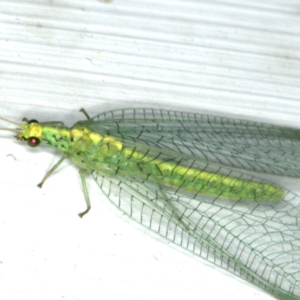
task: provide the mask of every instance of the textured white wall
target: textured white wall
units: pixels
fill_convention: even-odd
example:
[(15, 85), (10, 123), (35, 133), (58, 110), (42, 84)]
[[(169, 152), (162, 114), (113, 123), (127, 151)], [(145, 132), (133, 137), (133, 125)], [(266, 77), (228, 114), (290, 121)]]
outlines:
[[(299, 75), (300, 71), (300, 10), (299, 1), (272, 0), (262, 1), (223, 0), (219, 1), (179, 0), (170, 1), (146, 0), (109, 1), (47, 0), (0, 0), (0, 115), (19, 122), (24, 117), (45, 120), (64, 120), (67, 126), (84, 117), (77, 111), (83, 107), (92, 114), (115, 108), (132, 107), (158, 107), (219, 114), (300, 127)], [(206, 266), (200, 260), (149, 237), (147, 232), (138, 230), (118, 213), (101, 194), (94, 183), (90, 181), (90, 195), (93, 207), (91, 212), (81, 220), (77, 215), (85, 206), (76, 169), (67, 163), (39, 189), (35, 186), (46, 172), (60, 157), (52, 151), (44, 148), (31, 149), (10, 138), (10, 133), (0, 133), (0, 299), (173, 299), (261, 299), (271, 299), (268, 295)]]

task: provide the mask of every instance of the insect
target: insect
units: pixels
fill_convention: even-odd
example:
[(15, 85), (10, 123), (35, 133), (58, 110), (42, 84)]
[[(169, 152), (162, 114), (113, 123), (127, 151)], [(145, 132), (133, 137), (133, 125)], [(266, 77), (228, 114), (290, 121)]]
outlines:
[(263, 289), (278, 299), (300, 299), (300, 196), (280, 186), (281, 176), (300, 177), (300, 130), (222, 117), (155, 109), (138, 108), (104, 112), (92, 118), (75, 123), (72, 128), (66, 128), (62, 122), (39, 123), (34, 120), (23, 123), (17, 123), (1, 118), (4, 121), (17, 125), (17, 129), (1, 129), (17, 132), (17, 139), (26, 141), (30, 146), (37, 147), (40, 142), (56, 148), (64, 155), (45, 176), (39, 185), (40, 187), (56, 168), (67, 158), (71, 159), (79, 168), (87, 209), (78, 216), (84, 216), (91, 207), (85, 180), (85, 176), (91, 176), (108, 199), (125, 214), (140, 224), (179, 246), (240, 277)]

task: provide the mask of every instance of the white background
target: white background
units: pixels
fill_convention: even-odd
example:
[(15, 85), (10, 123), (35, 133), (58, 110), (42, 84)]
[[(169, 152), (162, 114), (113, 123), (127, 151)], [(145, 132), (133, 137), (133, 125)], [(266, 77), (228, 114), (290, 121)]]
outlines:
[[(158, 107), (205, 113), (212, 113), (299, 127), (300, 19), (299, 1), (274, 0), (264, 1), (222, 0), (218, 1), (182, 0), (165, 1), (151, 0), (114, 0), (110, 1), (84, 0), (22, 0), (0, 0), (0, 115), (18, 122), (24, 117), (37, 119), (41, 121), (62, 120), (69, 126), (85, 117), (77, 111), (83, 107), (92, 115), (115, 108), (134, 107)], [(194, 257), (149, 236), (148, 232), (138, 228), (117, 212), (101, 194), (96, 185), (90, 179), (89, 187), (93, 210), (81, 220), (76, 214), (86, 208), (76, 167), (67, 162), (47, 181), (42, 189), (35, 187), (45, 173), (60, 157), (54, 150), (43, 147), (33, 149), (11, 137), (11, 133), (0, 132), (0, 299), (222, 299), (272, 299), (268, 295), (223, 273), (218, 272)]]

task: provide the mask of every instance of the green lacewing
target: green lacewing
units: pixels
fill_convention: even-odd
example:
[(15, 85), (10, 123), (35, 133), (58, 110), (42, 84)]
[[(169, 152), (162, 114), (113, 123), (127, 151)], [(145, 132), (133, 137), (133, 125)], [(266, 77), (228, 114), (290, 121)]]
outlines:
[[(300, 196), (277, 184), (283, 176), (300, 177), (300, 131), (296, 129), (230, 118), (158, 109), (137, 108), (108, 111), (91, 118), (85, 112), (87, 119), (74, 124), (72, 128), (68, 128), (61, 122), (38, 123), (35, 119), (24, 123), (17, 123), (1, 118), (4, 121), (17, 125), (17, 129), (1, 129), (17, 132), (17, 139), (26, 141), (32, 147), (38, 146), (40, 142), (55, 148), (62, 153), (62, 157), (45, 176), (39, 185), (40, 187), (56, 168), (68, 157), (78, 166), (87, 207), (79, 216), (86, 214), (91, 207), (85, 180), (88, 175), (93, 178), (104, 195), (128, 217), (168, 240), (221, 268), (226, 270), (261, 288), (278, 299), (300, 299)], [(263, 178), (267, 174), (275, 175), (269, 181)]]

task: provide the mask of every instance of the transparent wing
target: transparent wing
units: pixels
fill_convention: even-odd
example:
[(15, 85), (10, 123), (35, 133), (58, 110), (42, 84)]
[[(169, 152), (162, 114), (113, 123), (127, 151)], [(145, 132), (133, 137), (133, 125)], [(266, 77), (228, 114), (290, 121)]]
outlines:
[(92, 170), (91, 174), (103, 192), (114, 205), (133, 220), (170, 241), (208, 261), (258, 286), (273, 295), (278, 299), (300, 299), (300, 251), (299, 208), (300, 198), (287, 190), (284, 200), (274, 205), (264, 205), (253, 202), (249, 203), (238, 202), (232, 203), (216, 199), (212, 202), (204, 198), (194, 199), (185, 196), (173, 191), (164, 191), (163, 187), (144, 181), (137, 182), (117, 176), (113, 177), (105, 177)]
[(142, 143), (148, 146), (177, 152), (183, 154), (187, 157), (213, 162), (223, 165), (266, 173), (296, 177), (300, 176), (300, 131), (295, 129), (241, 120), (205, 115), (164, 110), (142, 109), (128, 109), (105, 112), (98, 115), (89, 120), (77, 122), (74, 126), (83, 125), (95, 131), (108, 134), (126, 141)]
[[(113, 204), (132, 219), (152, 231), (218, 266), (235, 274), (260, 287), (273, 295), (278, 299), (300, 299), (300, 216), (299, 212), (300, 197), (285, 189), (285, 193), (282, 200), (272, 204), (261, 203), (255, 200), (251, 201), (223, 199), (219, 196), (209, 197), (197, 192), (189, 195), (179, 186), (174, 189), (163, 187), (157, 182), (147, 180), (149, 174), (143, 169), (124, 167), (124, 162), (120, 162), (120, 158), (107, 162), (103, 166), (87, 154), (79, 156), (103, 192)], [(124, 146), (159, 160), (205, 171), (215, 174), (220, 173), (225, 176), (259, 182), (264, 181), (248, 174), (246, 170), (294, 176), (299, 176), (299, 157), (297, 153), (300, 134), (297, 130), (244, 121), (193, 114), (147, 109), (129, 109), (103, 113), (90, 120), (76, 123), (75, 127), (82, 125), (100, 133), (112, 135), (122, 140)], [(247, 169), (240, 172), (235, 168)]]

